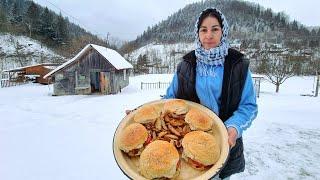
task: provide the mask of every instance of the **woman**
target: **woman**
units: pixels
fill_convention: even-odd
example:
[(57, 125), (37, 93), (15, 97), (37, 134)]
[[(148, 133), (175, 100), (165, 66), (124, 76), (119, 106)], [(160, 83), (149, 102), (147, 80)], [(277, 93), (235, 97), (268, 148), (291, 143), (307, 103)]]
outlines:
[(185, 55), (179, 65), (171, 83), (167, 91), (165, 98), (178, 98), (193, 101), (201, 104), (207, 107), (216, 113), (223, 121), (227, 129), (229, 137), (228, 142), (231, 148), (230, 152), (230, 156), (226, 165), (219, 174), (219, 178), (223, 179), (227, 179), (233, 174), (244, 171), (245, 163), (243, 151), (242, 132), (250, 126), (252, 121), (257, 116), (257, 106), (255, 93), (250, 71), (248, 69), (249, 61), (245, 59), (244, 55), (237, 51), (229, 48), (228, 39), (228, 24), (223, 14), (218, 10), (214, 8), (210, 8), (202, 11), (195, 25), (196, 45), (196, 49)]

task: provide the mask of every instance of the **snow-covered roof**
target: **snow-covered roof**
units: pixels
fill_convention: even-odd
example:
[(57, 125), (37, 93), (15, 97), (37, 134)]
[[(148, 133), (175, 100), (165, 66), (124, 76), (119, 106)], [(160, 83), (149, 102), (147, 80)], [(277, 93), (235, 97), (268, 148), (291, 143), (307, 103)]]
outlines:
[(52, 63), (41, 63), (43, 64), (38, 64), (26, 66), (15, 68), (7, 70), (3, 70), (3, 72), (11, 72), (22, 71), (26, 69), (27, 68), (35, 67), (38, 66), (42, 66), (49, 69), (53, 69), (51, 68), (59, 65), (58, 64)]
[(118, 70), (125, 69), (129, 69), (134, 67), (127, 61), (117, 52), (114, 50), (101, 46), (93, 44), (88, 44), (73, 58), (63, 64), (55, 69), (44, 76), (44, 78), (46, 78), (50, 76), (67, 66), (73, 62), (78, 60), (82, 55), (88, 51), (93, 48)]

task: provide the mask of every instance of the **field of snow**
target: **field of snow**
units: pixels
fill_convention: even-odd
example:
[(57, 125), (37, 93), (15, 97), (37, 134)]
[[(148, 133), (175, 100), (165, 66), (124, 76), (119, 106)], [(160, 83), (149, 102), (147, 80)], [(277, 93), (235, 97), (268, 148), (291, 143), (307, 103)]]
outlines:
[[(52, 96), (52, 86), (44, 86), (36, 84), (29, 84), (6, 88), (0, 88), (0, 180), (83, 180), (127, 179), (121, 172), (113, 158), (112, 147), (113, 135), (118, 124), (125, 115), (125, 110), (134, 108), (149, 101), (159, 99), (161, 94), (165, 94), (165, 89), (149, 90), (140, 90), (140, 82), (169, 82), (173, 75), (145, 75), (130, 78), (130, 85), (117, 95), (104, 95)], [(319, 116), (320, 98), (301, 96), (301, 94), (311, 94), (313, 87), (313, 77), (294, 77), (286, 81), (280, 88), (280, 92), (276, 95), (274, 86), (266, 81), (262, 82), (260, 98), (258, 100), (259, 112), (251, 127), (243, 134), (245, 146), (246, 168), (245, 172), (231, 177), (232, 180), (243, 179), (319, 179), (320, 175), (319, 169), (320, 165), (320, 125)]]

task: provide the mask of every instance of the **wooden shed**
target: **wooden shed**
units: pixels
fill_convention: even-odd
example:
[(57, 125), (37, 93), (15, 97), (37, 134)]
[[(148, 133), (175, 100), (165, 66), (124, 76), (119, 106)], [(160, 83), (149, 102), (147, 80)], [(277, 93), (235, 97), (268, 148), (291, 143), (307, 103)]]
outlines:
[(3, 87), (7, 87), (20, 84), (26, 83), (30, 81), (31, 81), (42, 84), (45, 84), (52, 83), (46, 79), (43, 78), (45, 75), (60, 65), (61, 64), (51, 63), (44, 63), (42, 64), (38, 64), (29, 66), (21, 67), (16, 68), (8, 70), (4, 70), (1, 75), (1, 86)]
[(53, 88), (53, 95), (63, 95), (86, 94), (100, 93), (103, 94), (116, 94), (129, 84), (129, 70), (134, 67), (122, 57), (119, 53), (114, 50), (104, 47), (92, 44), (89, 44), (83, 49), (73, 58), (55, 69), (46, 75), (45, 78), (51, 79), (54, 83)]

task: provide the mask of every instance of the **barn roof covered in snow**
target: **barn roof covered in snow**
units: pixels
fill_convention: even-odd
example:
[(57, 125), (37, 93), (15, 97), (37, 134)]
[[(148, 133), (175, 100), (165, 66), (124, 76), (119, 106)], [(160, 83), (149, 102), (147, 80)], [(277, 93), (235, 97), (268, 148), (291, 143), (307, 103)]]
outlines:
[(93, 44), (89, 44), (83, 48), (76, 56), (63, 64), (44, 76), (44, 78), (46, 78), (52, 75), (66, 67), (74, 62), (75, 62), (80, 59), (80, 57), (90, 50), (93, 49), (95, 50), (102, 56), (113, 66), (118, 70), (125, 69), (130, 69), (134, 67), (120, 55), (117, 51), (101, 46)]

